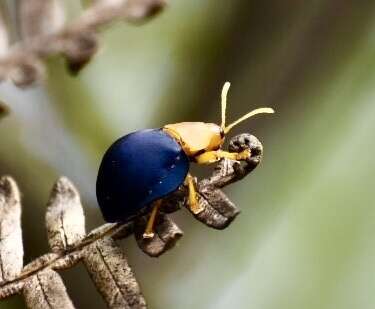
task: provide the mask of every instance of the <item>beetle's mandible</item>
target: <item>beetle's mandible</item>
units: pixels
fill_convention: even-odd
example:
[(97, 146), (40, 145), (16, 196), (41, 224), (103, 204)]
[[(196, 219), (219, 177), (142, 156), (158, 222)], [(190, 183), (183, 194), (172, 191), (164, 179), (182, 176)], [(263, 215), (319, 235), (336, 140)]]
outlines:
[(227, 94), (231, 83), (226, 82), (223, 87), (221, 97), (221, 125), (201, 122), (185, 122), (165, 125), (163, 128), (142, 130), (131, 133), (122, 137), (112, 144), (103, 157), (98, 174), (96, 186), (96, 193), (99, 206), (106, 221), (111, 222), (126, 222), (132, 219), (143, 210), (149, 206), (153, 206), (151, 214), (144, 235), (145, 239), (154, 237), (153, 227), (155, 219), (163, 198), (174, 191), (185, 182), (189, 190), (188, 201), (191, 211), (196, 214), (204, 210), (198, 203), (194, 179), (189, 173), (190, 161), (199, 164), (210, 164), (218, 161), (223, 158), (228, 158), (234, 160), (245, 160), (252, 155), (249, 149), (239, 152), (229, 152), (221, 150), (226, 134), (235, 126), (245, 120), (257, 114), (264, 113), (275, 113), (272, 108), (259, 108), (248, 113), (229, 125), (226, 125), (226, 116)]

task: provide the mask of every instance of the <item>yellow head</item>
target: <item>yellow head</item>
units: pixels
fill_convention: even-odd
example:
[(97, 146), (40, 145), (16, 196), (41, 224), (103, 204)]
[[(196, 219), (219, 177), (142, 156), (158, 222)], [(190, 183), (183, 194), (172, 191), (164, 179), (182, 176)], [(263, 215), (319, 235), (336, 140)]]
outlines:
[(164, 130), (178, 141), (185, 152), (189, 157), (193, 157), (208, 151), (214, 151), (220, 149), (224, 141), (226, 134), (235, 126), (247, 119), (255, 115), (263, 113), (274, 113), (273, 108), (259, 108), (246, 114), (234, 122), (226, 126), (226, 117), (227, 95), (230, 87), (230, 83), (226, 82), (223, 87), (221, 95), (221, 126), (213, 123), (195, 122), (183, 122), (164, 126)]

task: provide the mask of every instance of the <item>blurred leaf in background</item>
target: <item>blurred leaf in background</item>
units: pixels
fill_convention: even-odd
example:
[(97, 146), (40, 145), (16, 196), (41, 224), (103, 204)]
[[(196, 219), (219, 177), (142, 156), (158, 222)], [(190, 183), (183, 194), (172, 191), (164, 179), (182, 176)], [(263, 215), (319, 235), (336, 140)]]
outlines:
[[(375, 303), (375, 251), (372, 236), (375, 232), (375, 206), (373, 200), (375, 139), (375, 3), (353, 1), (270, 1), (174, 0), (164, 13), (150, 23), (137, 27), (117, 23), (102, 34), (102, 50), (77, 78), (67, 75), (62, 59), (50, 60), (48, 85), (22, 91), (8, 84), (0, 84), (0, 99), (10, 104), (12, 113), (1, 121), (0, 172), (15, 175), (23, 191), (24, 207), (23, 222), (27, 261), (47, 250), (44, 228), (44, 213), (49, 189), (59, 174), (68, 175), (82, 191), (90, 228), (103, 223), (96, 205), (94, 187), (97, 168), (103, 153), (113, 140), (131, 131), (181, 121), (219, 121), (219, 97), (222, 84), (229, 79), (233, 84), (229, 97), (228, 118), (233, 119), (258, 106), (273, 106), (278, 114), (271, 117), (259, 117), (238, 127), (234, 133), (248, 130), (263, 142), (265, 149), (264, 163), (249, 178), (231, 188), (227, 193), (243, 212), (227, 231), (210, 230), (182, 212), (174, 215), (186, 233), (178, 247), (158, 260), (143, 256), (131, 238), (123, 243), (151, 308), (312, 308), (373, 308)], [(81, 267), (63, 274), (73, 300), (78, 308), (105, 308)], [(0, 303), (0, 308), (23, 307), (22, 303), (14, 301)]]

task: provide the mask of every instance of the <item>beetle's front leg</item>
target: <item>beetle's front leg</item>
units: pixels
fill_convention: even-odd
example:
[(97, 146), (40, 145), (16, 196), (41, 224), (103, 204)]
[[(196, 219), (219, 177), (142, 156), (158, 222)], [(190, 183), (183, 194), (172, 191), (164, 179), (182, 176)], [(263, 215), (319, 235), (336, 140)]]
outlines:
[(251, 157), (251, 153), (250, 149), (246, 149), (242, 151), (237, 153), (235, 152), (229, 152), (221, 150), (213, 151), (209, 151), (195, 157), (195, 161), (199, 164), (211, 164), (216, 162), (223, 158), (226, 158), (239, 161), (246, 160)]
[(185, 182), (188, 187), (188, 204), (190, 209), (193, 214), (198, 214), (204, 210), (204, 209), (199, 203), (197, 196), (195, 185), (195, 181), (193, 177), (189, 174), (188, 174), (186, 178)]
[(156, 218), (160, 208), (162, 201), (162, 199), (160, 199), (156, 201), (155, 200), (154, 205), (147, 223), (145, 231), (143, 234), (143, 238), (146, 239), (150, 239), (154, 237), (154, 229)]

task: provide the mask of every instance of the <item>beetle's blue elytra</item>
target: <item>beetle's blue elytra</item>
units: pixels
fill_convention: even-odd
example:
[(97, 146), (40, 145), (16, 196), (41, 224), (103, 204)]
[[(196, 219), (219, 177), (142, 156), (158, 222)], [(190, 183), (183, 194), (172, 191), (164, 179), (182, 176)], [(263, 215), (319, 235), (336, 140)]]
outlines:
[(149, 205), (154, 201), (176, 190), (184, 181), (189, 169), (189, 160), (176, 140), (161, 129), (150, 129), (135, 132), (127, 135), (117, 140), (106, 152), (100, 166), (97, 181), (97, 199), (104, 217), (107, 222), (125, 222), (136, 215), (143, 208)]
[(200, 164), (210, 164), (218, 161), (223, 158), (235, 160), (247, 160), (251, 155), (249, 148), (238, 153), (225, 151), (221, 149), (226, 135), (232, 128), (248, 118), (261, 113), (274, 113), (272, 108), (261, 108), (251, 111), (230, 124), (226, 126), (226, 117), (227, 95), (230, 85), (228, 81), (223, 88), (221, 96), (221, 125), (201, 122), (185, 122), (165, 125), (162, 129), (141, 130), (127, 135), (116, 141), (106, 152), (100, 166), (96, 185), (97, 199), (105, 220), (109, 222), (127, 222), (139, 214), (154, 202), (154, 206), (148, 222), (144, 236), (146, 238), (153, 237), (153, 225), (156, 215), (161, 204), (161, 199), (176, 190), (185, 180), (189, 190), (188, 201), (190, 210), (196, 215), (205, 209), (199, 204), (195, 187), (195, 180), (189, 173), (189, 162), (194, 162)]

